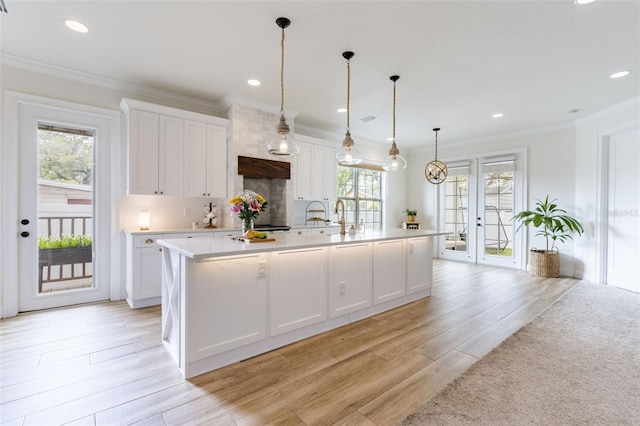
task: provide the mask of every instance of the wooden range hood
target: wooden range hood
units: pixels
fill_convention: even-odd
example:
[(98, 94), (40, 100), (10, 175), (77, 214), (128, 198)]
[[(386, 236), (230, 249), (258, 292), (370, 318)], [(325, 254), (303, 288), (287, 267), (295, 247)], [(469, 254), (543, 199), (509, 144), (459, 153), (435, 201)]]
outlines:
[(290, 163), (286, 162), (247, 157), (242, 156), (238, 156), (238, 174), (243, 176), (252, 178), (283, 179), (290, 179)]

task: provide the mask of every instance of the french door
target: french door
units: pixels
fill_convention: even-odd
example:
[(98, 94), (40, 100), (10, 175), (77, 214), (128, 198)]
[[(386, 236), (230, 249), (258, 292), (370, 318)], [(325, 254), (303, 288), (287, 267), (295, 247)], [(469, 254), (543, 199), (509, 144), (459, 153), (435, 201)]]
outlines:
[(440, 228), (451, 233), (439, 238), (439, 254), (441, 258), (517, 268), (523, 268), (521, 233), (516, 233), (511, 219), (522, 207), (524, 184), (524, 150), (513, 153), (490, 155), (449, 162), (448, 166), (449, 172), (446, 181), (438, 187)]
[(100, 217), (96, 210), (97, 201), (96, 162), (99, 144), (108, 144), (109, 122), (102, 118), (76, 111), (22, 103), (18, 113), (18, 231), (17, 235), (18, 273), (18, 310), (21, 312), (110, 299), (109, 281), (101, 282), (100, 274), (95, 274), (101, 261), (101, 238), (105, 233), (97, 223)]

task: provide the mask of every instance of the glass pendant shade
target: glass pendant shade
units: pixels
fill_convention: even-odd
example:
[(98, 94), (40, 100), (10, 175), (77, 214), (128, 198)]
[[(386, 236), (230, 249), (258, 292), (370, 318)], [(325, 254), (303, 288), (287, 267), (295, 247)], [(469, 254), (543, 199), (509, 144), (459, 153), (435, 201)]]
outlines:
[(385, 171), (396, 171), (405, 169), (407, 166), (407, 160), (402, 156), (400, 154), (396, 144), (396, 83), (399, 78), (396, 74), (389, 78), (394, 83), (393, 90), (393, 130), (392, 145), (389, 151), (389, 155), (385, 159), (382, 166)]
[(268, 143), (267, 149), (270, 154), (280, 156), (292, 156), (299, 153), (299, 146), (290, 132), (289, 127), (286, 122), (284, 115), (281, 115), (279, 124), (276, 132), (270, 139)]
[(269, 140), (267, 146), (267, 150), (270, 154), (278, 156), (291, 156), (296, 155), (299, 151), (299, 147), (295, 140), (285, 119), (284, 106), (284, 62), (285, 52), (284, 48), (285, 44), (285, 29), (289, 26), (291, 22), (288, 18), (281, 17), (276, 19), (276, 23), (281, 29), (281, 56), (280, 79), (281, 94), (280, 103), (280, 118), (274, 135)]
[(355, 145), (350, 135), (350, 131), (347, 131), (341, 147), (337, 152), (336, 159), (339, 164), (352, 165), (358, 164), (362, 162), (363, 158), (361, 154)]
[[(398, 153), (393, 153), (395, 145), (395, 143), (390, 150), (389, 155), (385, 159), (382, 166), (385, 171), (396, 171), (406, 169), (407, 165), (406, 159)], [(397, 148), (394, 150), (397, 151)]]

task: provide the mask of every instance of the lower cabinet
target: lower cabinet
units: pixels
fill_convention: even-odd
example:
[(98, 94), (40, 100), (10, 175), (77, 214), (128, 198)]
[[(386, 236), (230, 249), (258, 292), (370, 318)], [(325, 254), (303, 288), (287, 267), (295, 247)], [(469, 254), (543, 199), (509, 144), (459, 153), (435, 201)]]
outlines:
[(127, 234), (126, 283), (126, 299), (131, 308), (137, 308), (160, 304), (161, 303), (162, 261), (162, 248), (157, 244), (157, 240), (165, 237), (161, 234), (153, 234), (135, 235)]
[(429, 295), (431, 294), (433, 257), (433, 239), (430, 237), (423, 237), (408, 239), (406, 251), (407, 255), (407, 274), (406, 278), (407, 294), (427, 290)]
[(329, 281), (329, 317), (333, 318), (369, 307), (372, 303), (371, 278), (371, 247), (369, 243), (329, 247), (330, 270)]
[(326, 248), (314, 248), (310, 249), (271, 253), (269, 294), (270, 306), (270, 335), (277, 335), (320, 322), (326, 320), (326, 293), (327, 267)]
[(157, 243), (157, 239), (170, 238), (201, 238), (213, 236), (213, 232), (193, 232), (195, 233), (171, 234), (126, 234), (126, 300), (131, 308), (138, 308), (161, 304), (162, 268), (162, 249)]
[(391, 240), (373, 243), (373, 303), (377, 304), (398, 298), (406, 294), (405, 268), (405, 240)]
[(266, 337), (266, 326), (265, 322), (267, 305), (266, 295), (267, 277), (267, 253), (234, 257), (216, 258), (199, 262), (188, 262), (186, 275), (190, 283), (185, 289), (187, 323), (192, 325), (188, 332), (186, 343), (189, 356), (188, 362), (208, 357), (256, 342)]

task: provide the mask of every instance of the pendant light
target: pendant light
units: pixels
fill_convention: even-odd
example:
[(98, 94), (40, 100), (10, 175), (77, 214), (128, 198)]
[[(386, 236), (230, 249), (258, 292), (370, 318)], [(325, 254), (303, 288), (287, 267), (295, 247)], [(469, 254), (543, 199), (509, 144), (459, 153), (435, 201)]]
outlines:
[(285, 119), (284, 106), (284, 55), (285, 29), (289, 26), (291, 22), (288, 18), (281, 17), (276, 19), (276, 24), (282, 29), (281, 40), (281, 52), (280, 81), (281, 91), (280, 114), (279, 124), (276, 129), (276, 134), (272, 136), (268, 143), (267, 149), (270, 154), (278, 156), (293, 156), (299, 152), (299, 147), (292, 135), (291, 136), (290, 129)]
[(354, 56), (354, 52), (346, 51), (341, 55), (347, 60), (347, 90), (346, 133), (341, 147), (336, 156), (338, 164), (351, 165), (362, 163), (362, 157), (359, 151), (355, 146), (354, 142), (350, 134), (350, 59)]
[(390, 77), (390, 79), (393, 83), (393, 124), (392, 145), (389, 151), (389, 154), (384, 161), (382, 166), (385, 171), (398, 171), (407, 167), (407, 162), (405, 158), (400, 155), (396, 143), (396, 83), (399, 78), (396, 74)]
[(448, 171), (446, 163), (442, 162), (437, 159), (437, 141), (438, 131), (440, 131), (440, 128), (434, 128), (433, 130), (435, 133), (435, 159), (427, 164), (425, 168), (425, 176), (428, 181), (433, 184), (440, 184), (446, 180)]

